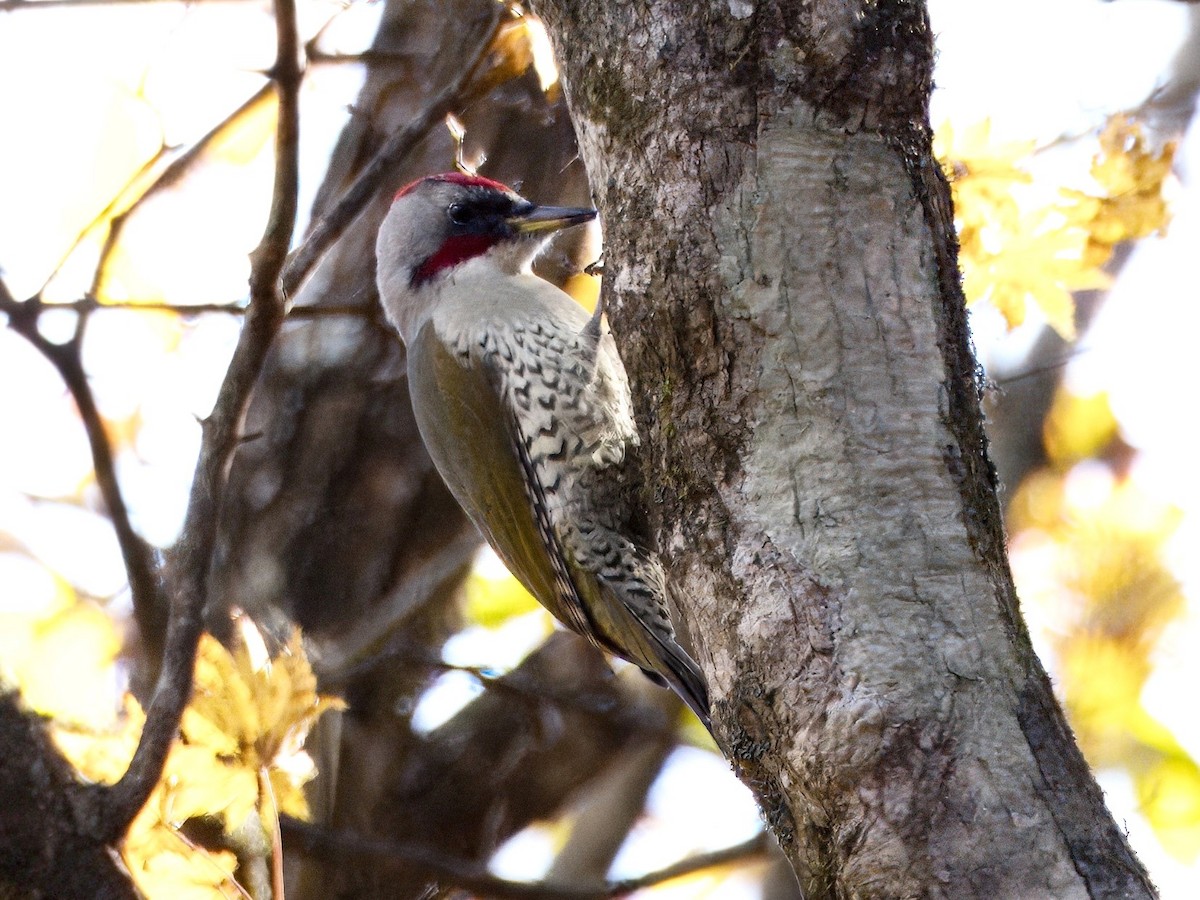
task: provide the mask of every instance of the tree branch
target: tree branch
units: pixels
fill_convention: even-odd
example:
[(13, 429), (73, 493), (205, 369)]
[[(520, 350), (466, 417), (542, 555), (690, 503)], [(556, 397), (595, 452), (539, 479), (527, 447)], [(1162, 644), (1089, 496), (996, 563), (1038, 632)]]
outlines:
[(8, 315), (10, 328), (22, 336), (54, 366), (74, 399), (88, 439), (97, 484), (113, 525), (124, 562), (139, 630), (150, 651), (156, 655), (161, 651), (161, 637), (165, 628), (166, 601), (161, 582), (159, 566), (152, 548), (135, 531), (116, 475), (113, 450), (81, 360), (82, 339), (87, 315), (80, 315), (75, 333), (71, 339), (61, 344), (50, 341), (39, 330), (39, 320), (42, 312), (49, 307), (36, 296), (23, 302), (17, 302), (0, 279), (0, 309)]
[(129, 882), (125, 868), (108, 847), (96, 843), (81, 827), (74, 808), (80, 787), (77, 772), (62, 756), (48, 732), (46, 721), (22, 708), (16, 694), (0, 691), (0, 836), (0, 897), (104, 898), (108, 900), (136, 900), (140, 896)]
[[(573, 799), (574, 814), (568, 838), (558, 851), (544, 879), (550, 882), (592, 886), (603, 885), (608, 871), (644, 810), (648, 794), (678, 742), (678, 730), (672, 727), (653, 735), (642, 735)], [(676, 695), (653, 684), (647, 679), (638, 679), (628, 686), (640, 694), (643, 703), (661, 712), (668, 723), (678, 723), (682, 703)]]
[[(314, 654), (314, 669), (318, 678), (318, 689), (323, 693), (343, 693), (349, 685), (389, 660), (400, 659), (410, 665), (441, 673), (454, 672), (471, 676), (482, 688), (531, 702), (548, 703), (587, 715), (604, 716), (611, 714), (611, 699), (606, 697), (590, 697), (573, 689), (557, 690), (541, 680), (530, 678), (519, 668), (503, 674), (496, 674), (486, 667), (449, 663), (427, 647), (408, 641), (394, 641), (370, 657), (352, 665), (329, 664), (320, 653)], [(627, 727), (637, 732), (645, 742), (667, 742), (673, 745), (677, 739), (678, 706), (670, 705), (669, 710), (658, 708), (653, 704), (639, 704), (627, 710), (623, 720)], [(657, 686), (649, 685), (653, 691), (670, 694)]]
[[(63, 309), (82, 314), (112, 310), (151, 312), (163, 312), (185, 317), (208, 314), (225, 314), (235, 316), (245, 316), (250, 308), (233, 302), (221, 303), (174, 304), (161, 301), (100, 301), (91, 296), (72, 301), (45, 304), (45, 308), (55, 310)], [(298, 306), (287, 309), (286, 318), (298, 320), (344, 317), (363, 318), (373, 317), (371, 310), (361, 304), (347, 305), (314, 306)]]
[(273, 86), (269, 81), (184, 151), (167, 163), (155, 180), (120, 213), (110, 219), (108, 233), (103, 244), (88, 293), (92, 297), (99, 297), (102, 293), (105, 275), (109, 260), (116, 247), (125, 223), (142, 204), (154, 195), (179, 183), (210, 145), (258, 107), (269, 95)]
[(742, 843), (715, 851), (696, 855), (642, 876), (614, 881), (592, 888), (573, 885), (515, 881), (499, 878), (474, 862), (450, 856), (441, 849), (374, 839), (328, 828), (284, 816), (279, 820), (284, 838), (305, 853), (318, 856), (351, 856), (419, 867), (444, 884), (489, 898), (500, 900), (610, 900), (704, 870), (765, 856), (769, 839), (764, 831)]
[(276, 0), (277, 58), (270, 73), (279, 95), (280, 111), (277, 129), (275, 182), (271, 210), (263, 238), (251, 256), (250, 301), (246, 321), (211, 415), (204, 421), (202, 444), (180, 542), (172, 552), (170, 563), (172, 607), (162, 668), (139, 745), (127, 772), (117, 784), (100, 789), (99, 834), (110, 843), (117, 840), (144, 803), (159, 778), (190, 693), (197, 645), (203, 629), (202, 618), (220, 508), (230, 460), (240, 438), (239, 430), (253, 388), (274, 337), (284, 319), (284, 299), (278, 281), (293, 232), (297, 208), (300, 63), (294, 0)]
[(161, 3), (184, 2), (188, 5), (199, 5), (236, 2), (246, 2), (246, 0), (0, 0), (0, 13), (47, 9), (101, 6), (151, 5)]
[(459, 75), (410, 122), (392, 134), (330, 211), (318, 219), (304, 242), (293, 252), (283, 274), (283, 292), (286, 297), (292, 297), (327, 251), (340, 237), (382, 187), (389, 176), (436, 123), (457, 107), (478, 73), (501, 23), (501, 9), (497, 6), (489, 15), (476, 20), (473, 27), (478, 33), (478, 47), (470, 64), (462, 68)]

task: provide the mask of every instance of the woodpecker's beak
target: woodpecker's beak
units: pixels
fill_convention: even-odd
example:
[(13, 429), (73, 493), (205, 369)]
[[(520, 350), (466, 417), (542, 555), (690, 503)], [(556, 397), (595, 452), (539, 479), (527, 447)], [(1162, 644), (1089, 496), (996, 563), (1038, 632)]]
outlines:
[(528, 208), (507, 219), (507, 224), (515, 231), (521, 233), (533, 233), (557, 230), (592, 220), (598, 215), (596, 209), (541, 206), (531, 204)]

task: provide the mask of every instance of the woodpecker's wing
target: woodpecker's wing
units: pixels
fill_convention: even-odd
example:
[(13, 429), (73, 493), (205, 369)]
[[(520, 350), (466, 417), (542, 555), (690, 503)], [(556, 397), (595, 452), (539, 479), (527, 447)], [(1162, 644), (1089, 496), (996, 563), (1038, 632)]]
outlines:
[[(665, 580), (660, 564), (604, 520), (609, 510), (592, 510), (597, 516), (585, 516), (583, 520), (559, 524), (553, 520), (554, 503), (548, 495), (543, 476), (530, 451), (536, 439), (524, 426), (515, 411), (509, 418), (514, 448), (525, 476), (530, 503), (554, 571), (560, 620), (601, 648), (634, 663), (658, 683), (671, 686), (710, 731), (711, 725), (707, 687), (697, 665), (676, 641), (664, 606)], [(606, 493), (594, 477), (590, 479), (588, 496), (602, 502)], [(588, 529), (589, 539), (583, 540), (583, 529)]]
[(560, 619), (603, 649), (636, 664), (654, 678), (670, 684), (708, 727), (708, 693), (698, 667), (677, 643), (665, 607), (665, 577), (657, 558), (639, 542), (627, 519), (631, 510), (619, 466), (637, 439), (626, 375), (612, 338), (596, 314), (577, 331), (558, 331), (543, 321), (513, 328), (511, 349), (499, 338), (486, 362), (498, 394), (505, 399), (513, 447), (525, 477), (529, 501), (555, 573)]
[(557, 543), (547, 537), (551, 529), (545, 496), (539, 479), (529, 477), (528, 448), (517, 438), (511, 413), (502, 399), (501, 372), (468, 353), (453, 353), (437, 334), (432, 321), (421, 328), (408, 346), (410, 389), (417, 422), (430, 455), (452, 494), (511, 572), (556, 618), (587, 637), (591, 625), (571, 582)]
[(598, 630), (573, 576), (574, 565), (564, 548), (552, 519), (551, 508), (541, 476), (530, 454), (531, 439), (523, 434), (518, 417), (514, 414), (509, 417), (510, 437), (524, 477), (526, 490), (536, 527), (541, 538), (554, 574), (557, 604), (549, 607), (566, 624), (578, 633), (597, 643)]
[(556, 618), (603, 649), (627, 659), (670, 683), (707, 726), (707, 695), (699, 669), (676, 642), (665, 612), (662, 568), (628, 534), (617, 512), (624, 507), (612, 474), (636, 437), (623, 370), (608, 334), (598, 341), (580, 332), (562, 334), (537, 321), (512, 327), (510, 333), (487, 333), (476, 340), (445, 342), (430, 320), (408, 345), (410, 388), (419, 428), (431, 455), (448, 487), (509, 569)]

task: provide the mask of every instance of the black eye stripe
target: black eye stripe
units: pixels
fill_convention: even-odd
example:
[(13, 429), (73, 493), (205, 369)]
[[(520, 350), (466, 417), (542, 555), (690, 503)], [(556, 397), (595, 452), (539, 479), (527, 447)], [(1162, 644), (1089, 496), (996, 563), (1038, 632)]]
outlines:
[(508, 196), (491, 192), (476, 196), (470, 196), (450, 203), (446, 209), (446, 216), (452, 224), (460, 227), (477, 226), (484, 221), (499, 222), (512, 216), (519, 206), (524, 206), (526, 201), (515, 200)]

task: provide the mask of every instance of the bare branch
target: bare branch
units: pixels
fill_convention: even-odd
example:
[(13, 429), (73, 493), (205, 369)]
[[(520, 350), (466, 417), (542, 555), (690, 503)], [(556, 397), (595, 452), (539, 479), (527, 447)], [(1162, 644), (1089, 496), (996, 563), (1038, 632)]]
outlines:
[[(642, 735), (573, 798), (570, 833), (556, 854), (553, 863), (544, 876), (547, 882), (592, 886), (602, 886), (614, 860), (644, 811), (648, 794), (678, 742), (677, 729), (667, 728), (654, 735)], [(678, 722), (683, 703), (673, 692), (662, 689), (645, 678), (631, 679), (628, 687), (639, 694), (638, 706), (645, 705), (660, 712), (669, 724)]]
[[(611, 699), (604, 697), (591, 697), (573, 690), (556, 690), (544, 681), (528, 678), (520, 668), (500, 675), (487, 667), (449, 663), (427, 647), (410, 641), (399, 640), (392, 642), (372, 656), (352, 665), (332, 669), (316, 652), (313, 664), (318, 677), (319, 690), (324, 693), (336, 693), (345, 689), (347, 685), (390, 660), (399, 659), (410, 665), (441, 673), (455, 672), (470, 676), (483, 688), (535, 703), (547, 703), (593, 716), (611, 715)], [(677, 716), (667, 714), (650, 704), (639, 704), (630, 707), (624, 714), (623, 722), (647, 741), (677, 741)]]
[[(187, 317), (209, 314), (224, 314), (234, 316), (245, 316), (250, 307), (233, 302), (222, 303), (173, 304), (161, 301), (100, 301), (91, 296), (74, 301), (46, 303), (44, 308), (55, 310), (61, 309), (83, 314), (113, 310), (164, 313)], [(317, 307), (305, 306), (290, 307), (285, 318), (297, 320), (345, 317), (360, 318), (375, 318), (370, 308), (360, 304), (344, 304)]]
[(188, 5), (199, 5), (234, 2), (246, 2), (246, 0), (0, 0), (0, 13), (38, 10), (45, 9), (104, 6), (148, 5), (169, 2), (184, 2)]
[(438, 879), (445, 886), (451, 886), (485, 897), (500, 900), (610, 900), (704, 870), (764, 857), (770, 844), (764, 831), (749, 840), (723, 849), (693, 856), (637, 878), (615, 881), (593, 888), (572, 885), (514, 881), (496, 877), (474, 861), (451, 857), (442, 849), (375, 839), (332, 829), (284, 816), (280, 821), (284, 837), (304, 853), (317, 856), (359, 857), (419, 867)]
[(85, 314), (80, 315), (74, 337), (61, 345), (48, 340), (39, 330), (40, 314), (49, 307), (36, 296), (23, 302), (14, 299), (4, 283), (0, 280), (0, 309), (8, 315), (10, 327), (28, 341), (55, 367), (74, 399), (88, 439), (97, 484), (113, 525), (124, 562), (139, 630), (149, 652), (157, 656), (165, 629), (167, 604), (161, 581), (160, 569), (153, 550), (135, 531), (116, 475), (113, 450), (81, 360), (81, 353)]
[(284, 302), (278, 281), (293, 231), (297, 206), (300, 63), (294, 0), (276, 0), (277, 57), (270, 74), (279, 96), (280, 111), (277, 129), (275, 179), (271, 211), (262, 240), (251, 256), (250, 304), (239, 340), (210, 417), (204, 422), (203, 439), (181, 537), (171, 556), (171, 612), (162, 667), (137, 751), (121, 781), (100, 792), (99, 831), (107, 841), (118, 840), (157, 782), (190, 693), (197, 646), (203, 629), (202, 617), (220, 507), (230, 461), (240, 438), (239, 430), (255, 384), (274, 337), (284, 319)]
[(215, 125), (197, 141), (169, 162), (154, 181), (122, 212), (112, 217), (88, 293), (93, 298), (101, 295), (108, 263), (119, 241), (124, 225), (135, 211), (151, 197), (179, 183), (209, 146), (253, 111), (270, 96), (273, 89), (272, 82), (267, 82), (225, 118)]
[(766, 832), (760, 832), (753, 837), (739, 844), (686, 858), (676, 863), (639, 877), (615, 882), (606, 896), (613, 897), (620, 896), (657, 885), (707, 869), (724, 866), (765, 856), (770, 845), (770, 839)]
[(134, 900), (141, 896), (130, 883), (125, 868), (108, 847), (99, 844), (87, 834), (75, 814), (79, 785), (77, 772), (62, 756), (51, 737), (43, 719), (22, 708), (16, 694), (0, 691), (0, 789), (3, 793), (0, 814), (0, 893), (5, 897), (106, 898), (110, 900)]
[(440, 93), (409, 123), (392, 134), (330, 211), (317, 220), (307, 238), (293, 253), (283, 275), (284, 296), (292, 297), (329, 248), (345, 231), (387, 181), (389, 175), (432, 128), (461, 102), (488, 55), (488, 51), (501, 23), (501, 7), (497, 6), (487, 17), (476, 20), (474, 27), (478, 35), (478, 48), (470, 64), (462, 68), (458, 77)]
[[(94, 216), (77, 234), (43, 283), (37, 295), (44, 295), (49, 285), (60, 273), (63, 267), (91, 232), (106, 222), (115, 220), (114, 211), (132, 190), (136, 184), (144, 178), (168, 155), (169, 151), (165, 144), (160, 144), (159, 148), (152, 157), (141, 165), (99, 213)], [(106, 245), (101, 255), (101, 260), (105, 258), (109, 249), (106, 241)]]
[[(392, 657), (409, 658), (409, 652), (418, 653), (418, 649), (403, 643), (396, 645), (395, 636), (404, 633), (405, 626), (441, 591), (448, 580), (466, 571), (480, 544), (480, 536), (473, 529), (464, 531), (441, 547), (407, 576), (396, 589), (390, 591), (383, 597), (372, 615), (363, 619), (333, 641), (314, 640), (319, 648), (316, 666), (322, 690), (328, 691), (342, 687)], [(420, 655), (421, 661), (441, 658), (436, 654), (430, 654), (426, 648)], [(379, 309), (377, 303), (368, 308)], [(324, 307), (299, 307), (305, 309)]]

